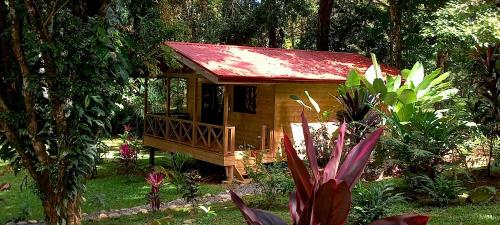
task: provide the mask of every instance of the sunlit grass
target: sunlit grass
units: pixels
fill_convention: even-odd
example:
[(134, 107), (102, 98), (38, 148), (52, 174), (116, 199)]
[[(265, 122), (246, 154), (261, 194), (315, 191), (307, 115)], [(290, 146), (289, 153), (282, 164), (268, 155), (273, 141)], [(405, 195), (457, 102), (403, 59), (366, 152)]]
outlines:
[[(117, 174), (118, 165), (113, 155), (116, 154), (116, 149), (113, 149), (103, 163), (98, 166), (98, 176), (87, 181), (87, 191), (84, 195), (85, 201), (82, 205), (83, 212), (88, 213), (96, 212), (102, 210), (132, 207), (147, 204), (146, 195), (150, 190), (150, 186), (146, 183), (143, 174), (139, 171), (147, 171), (149, 158), (145, 154), (141, 154), (138, 161), (139, 172), (131, 175), (121, 175)], [(40, 201), (33, 191), (31, 180), (22, 172), (16, 176), (11, 171), (7, 171), (4, 176), (0, 176), (0, 183), (9, 182), (13, 187), (8, 191), (0, 192), (0, 224), (4, 224), (8, 221), (18, 218), (23, 208), (29, 208), (28, 212), (31, 212), (30, 218), (40, 219), (44, 217)], [(167, 183), (162, 187), (160, 196), (163, 201), (168, 201), (182, 197), (173, 185)], [(207, 193), (214, 194), (225, 190), (224, 185), (210, 184), (201, 184), (200, 191), (202, 195)], [(165, 161), (166, 157), (165, 153), (157, 153), (155, 158), (157, 165), (165, 165)], [(0, 162), (0, 171), (4, 171), (7, 167), (7, 162)]]

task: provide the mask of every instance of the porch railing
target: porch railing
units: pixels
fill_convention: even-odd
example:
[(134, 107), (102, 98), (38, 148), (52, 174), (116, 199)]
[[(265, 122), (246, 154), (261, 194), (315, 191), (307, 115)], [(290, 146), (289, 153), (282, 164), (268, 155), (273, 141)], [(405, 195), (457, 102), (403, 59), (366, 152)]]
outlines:
[(226, 127), (217, 125), (203, 123), (180, 119), (172, 118), (166, 116), (160, 115), (147, 114), (145, 117), (144, 135), (164, 139), (164, 140), (194, 147), (214, 152), (222, 153), (226, 155), (234, 154), (235, 146), (235, 126)]

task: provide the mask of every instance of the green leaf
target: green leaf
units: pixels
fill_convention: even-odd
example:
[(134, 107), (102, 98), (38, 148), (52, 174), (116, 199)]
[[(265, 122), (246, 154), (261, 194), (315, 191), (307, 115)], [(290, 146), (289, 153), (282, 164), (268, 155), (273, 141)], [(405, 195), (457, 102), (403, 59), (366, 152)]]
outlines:
[(374, 67), (373, 65), (369, 67), (365, 73), (365, 78), (368, 83), (373, 84), (373, 83), (375, 79), (376, 78), (377, 78), (376, 72)]
[(103, 106), (103, 101), (101, 97), (99, 96), (90, 96), (93, 100), (102, 106)]
[(387, 92), (383, 100), (385, 104), (390, 105), (394, 105), (396, 103), (397, 99), (397, 94), (394, 92)]
[(301, 98), (295, 95), (290, 95), (290, 98), (298, 103), (304, 107), (310, 110), (311, 110), (311, 107), (307, 105), (303, 102)]
[(411, 104), (404, 104), (398, 103), (395, 108), (396, 114), (400, 123), (406, 122), (410, 120), (413, 115), (415, 111), (415, 109), (413, 105)]
[(318, 114), (320, 112), (320, 108), (318, 103), (312, 98), (308, 92), (309, 91), (305, 91), (305, 93), (311, 103), (315, 109)]
[(376, 77), (377, 78), (382, 78), (383, 80), (382, 72), (380, 67), (377, 61), (376, 56), (375, 54), (371, 53), (371, 57), (373, 66), (375, 71)]
[(436, 79), (432, 80), (429, 86), (432, 87), (441, 83), (447, 78), (448, 78), (450, 74), (451, 73), (448, 72), (444, 73), (437, 77)]
[(404, 104), (410, 104), (416, 102), (417, 98), (416, 94), (413, 90), (409, 89), (404, 89), (401, 94), (398, 98), (398, 100), (402, 102)]
[(410, 72), (407, 79), (407, 80), (411, 82), (408, 84), (412, 84), (416, 87), (423, 81), (424, 75), (424, 69), (423, 65), (419, 62), (417, 62), (413, 67)]
[(353, 70), (349, 71), (345, 84), (347, 87), (351, 87), (360, 86), (361, 77), (356, 70)]
[(373, 83), (373, 87), (376, 92), (381, 94), (385, 95), (386, 92), (387, 94), (387, 88), (384, 83), (384, 81), (380, 78), (376, 78)]
[(422, 82), (418, 85), (416, 89), (419, 90), (423, 90), (430, 86), (431, 83), (435, 78), (440, 73), (441, 69), (437, 69), (430, 74), (424, 77)]
[(410, 73), (410, 70), (408, 69), (403, 69), (402, 71), (401, 69), (401, 74), (404, 79), (407, 79)]
[(90, 103), (90, 99), (88, 95), (85, 97), (84, 104), (86, 109), (88, 107)]

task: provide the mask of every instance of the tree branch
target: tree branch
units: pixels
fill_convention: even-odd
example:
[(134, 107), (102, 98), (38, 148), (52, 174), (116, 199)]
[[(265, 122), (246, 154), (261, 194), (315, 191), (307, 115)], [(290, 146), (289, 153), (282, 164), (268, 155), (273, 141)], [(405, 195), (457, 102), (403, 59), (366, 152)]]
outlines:
[(21, 46), (21, 37), (20, 20), (15, 10), (15, 0), (9, 0), (9, 15), (11, 18), (12, 23), (11, 30), (11, 41), (14, 54), (19, 66), (22, 78), (22, 92), (24, 99), (24, 104), (27, 117), (27, 127), (28, 131), (35, 154), (39, 161), (43, 164), (47, 164), (49, 160), (49, 156), (46, 150), (44, 143), (38, 137), (38, 129), (37, 118), (36, 113), (34, 108), (33, 99), (31, 92), (29, 89), (31, 86), (30, 71), (23, 52)]
[(53, 8), (51, 12), (47, 17), (45, 21), (42, 26), (45, 28), (46, 27), (52, 22), (53, 18), (57, 13), (58, 12), (67, 5), (70, 1), (71, 0), (66, 0), (61, 6), (57, 8), (57, 5), (58, 1), (56, 0), (53, 6)]
[[(54, 92), (56, 85), (56, 68), (54, 64), (54, 60), (50, 51), (46, 48), (42, 48), (42, 57), (44, 60), (46, 72), (46, 79), (48, 87), (49, 98), (52, 104), (51, 111), (52, 116), (54, 119), (56, 128), (56, 132), (58, 135), (60, 137), (66, 134), (66, 124), (64, 112), (65, 105), (63, 100), (57, 96)], [(51, 43), (51, 37), (46, 26), (40, 24), (40, 16), (35, 4), (33, 0), (25, 0), (25, 6), (27, 10), (33, 27), (35, 32), (39, 33), (42, 43)], [(56, 12), (66, 4), (70, 1), (68, 0), (57, 10), (53, 12)]]
[[(9, 125), (5, 119), (0, 119), (0, 128), (2, 132), (3, 136), (5, 136), (8, 142), (16, 151), (20, 156), (23, 164), (30, 174), (34, 179), (37, 179), (38, 175), (38, 173), (32, 163), (31, 157), (27, 155), (24, 149), (20, 147), (17, 134), (13, 128)], [(0, 96), (0, 113), (10, 113), (9, 109), (5, 103), (2, 96)]]

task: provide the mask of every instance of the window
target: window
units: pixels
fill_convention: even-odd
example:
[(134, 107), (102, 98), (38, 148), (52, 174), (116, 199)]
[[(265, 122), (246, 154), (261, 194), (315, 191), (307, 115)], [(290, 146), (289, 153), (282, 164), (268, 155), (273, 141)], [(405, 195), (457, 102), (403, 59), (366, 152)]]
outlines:
[(169, 106), (170, 110), (170, 114), (184, 114), (188, 113), (188, 80), (185, 78), (170, 78), (169, 92), (170, 96), (170, 104)]
[(238, 112), (255, 114), (256, 112), (256, 87), (254, 86), (234, 86), (234, 91), (233, 110), (234, 112)]

